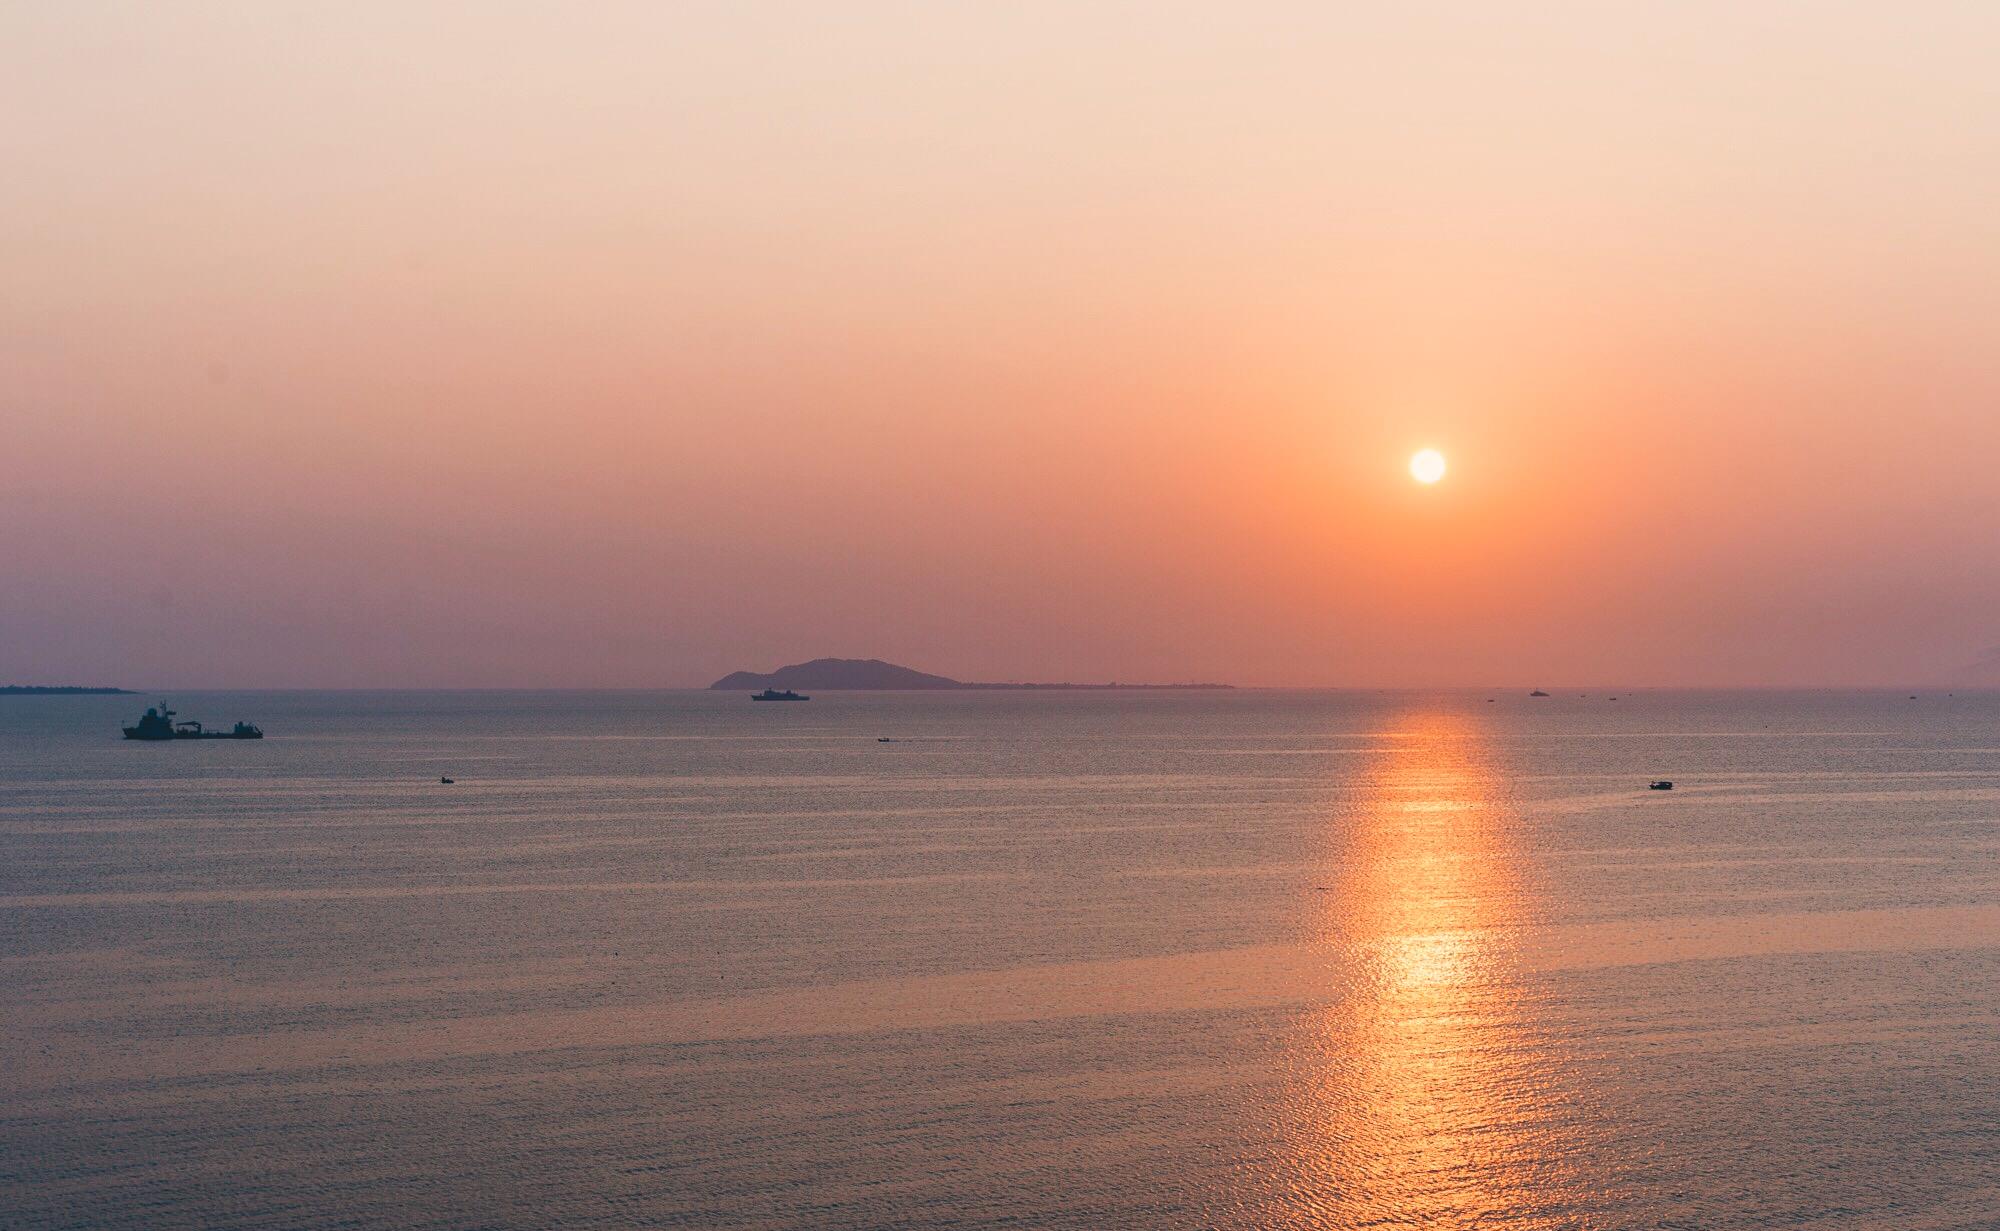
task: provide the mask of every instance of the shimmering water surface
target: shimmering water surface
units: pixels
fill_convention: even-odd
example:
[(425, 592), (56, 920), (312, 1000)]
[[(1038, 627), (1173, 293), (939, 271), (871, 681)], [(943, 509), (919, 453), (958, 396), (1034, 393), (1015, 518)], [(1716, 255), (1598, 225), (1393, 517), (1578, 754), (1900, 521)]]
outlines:
[(825, 694), (804, 705), (753, 705), (741, 694), (184, 694), (186, 716), (261, 722), (266, 741), (141, 746), (116, 736), (146, 698), (0, 698), (0, 1226), (41, 1227), (1047, 1227), (1994, 1228), (2000, 1216), (2000, 695), (1568, 693), (1545, 699), (1498, 693)]

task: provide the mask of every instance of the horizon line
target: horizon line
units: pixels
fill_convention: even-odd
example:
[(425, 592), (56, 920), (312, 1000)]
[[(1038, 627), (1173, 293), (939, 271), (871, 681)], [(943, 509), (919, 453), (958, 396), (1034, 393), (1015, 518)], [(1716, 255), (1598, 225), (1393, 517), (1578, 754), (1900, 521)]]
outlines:
[[(1547, 684), (1206, 684), (980, 684), (964, 687), (898, 688), (817, 688), (814, 692), (837, 693), (1150, 692), (1162, 693), (1269, 692), (1484, 692), (1525, 694), (1528, 690), (1548, 688)], [(717, 689), (710, 685), (499, 684), (495, 685), (248, 685), (184, 684), (177, 685), (111, 686), (123, 691), (42, 695), (107, 696), (183, 692), (591, 692), (609, 693), (712, 692), (727, 694), (752, 689)], [(1935, 693), (2000, 692), (2000, 681), (1963, 683), (1917, 682), (1889, 683), (1628, 683), (1558, 684), (1548, 699), (1559, 699), (1567, 692), (1628, 693), (1655, 692), (1883, 692), (1912, 690)], [(67, 687), (36, 685), (23, 687), (60, 688)]]

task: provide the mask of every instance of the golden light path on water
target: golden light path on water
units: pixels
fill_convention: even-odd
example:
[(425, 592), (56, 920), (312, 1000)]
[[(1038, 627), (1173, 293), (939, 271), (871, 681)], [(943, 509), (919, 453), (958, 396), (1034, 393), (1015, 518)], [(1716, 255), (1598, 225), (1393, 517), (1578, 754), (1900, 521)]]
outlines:
[(1545, 1036), (1537, 1035), (1518, 966), (1529, 893), (1523, 883), (1513, 823), (1478, 722), (1459, 715), (1415, 713), (1396, 724), (1397, 747), (1369, 769), (1358, 808), (1329, 834), (1330, 879), (1318, 928), (1334, 1002), (1306, 1013), (1298, 1038), (1282, 1127), (1294, 1173), (1281, 1179), (1269, 1224), (1299, 1227), (1463, 1227), (1495, 1222), (1525, 1228), (1578, 1226), (1579, 1200), (1599, 1182), (1578, 1171), (1585, 1124)]

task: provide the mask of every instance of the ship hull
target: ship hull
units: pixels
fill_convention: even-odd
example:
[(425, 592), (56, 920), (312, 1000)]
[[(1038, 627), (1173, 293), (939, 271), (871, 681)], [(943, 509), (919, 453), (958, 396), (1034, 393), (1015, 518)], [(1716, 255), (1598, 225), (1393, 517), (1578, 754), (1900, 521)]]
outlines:
[(195, 733), (176, 733), (169, 735), (142, 734), (135, 728), (124, 728), (123, 733), (125, 739), (149, 742), (168, 742), (182, 740), (238, 740), (263, 738), (262, 733), (207, 732)]

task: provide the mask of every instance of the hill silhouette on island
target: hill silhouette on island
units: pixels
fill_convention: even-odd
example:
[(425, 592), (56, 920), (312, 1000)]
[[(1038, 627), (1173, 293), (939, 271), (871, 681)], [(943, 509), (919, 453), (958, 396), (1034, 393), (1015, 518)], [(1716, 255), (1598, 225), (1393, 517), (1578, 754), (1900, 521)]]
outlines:
[(769, 673), (736, 671), (709, 685), (710, 690), (806, 689), (834, 690), (1094, 690), (1117, 689), (1228, 689), (1232, 685), (1203, 683), (1186, 684), (968, 683), (879, 660), (824, 658), (782, 667)]

